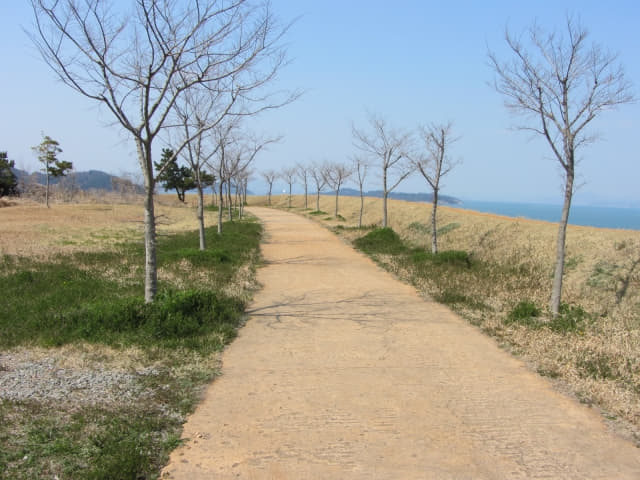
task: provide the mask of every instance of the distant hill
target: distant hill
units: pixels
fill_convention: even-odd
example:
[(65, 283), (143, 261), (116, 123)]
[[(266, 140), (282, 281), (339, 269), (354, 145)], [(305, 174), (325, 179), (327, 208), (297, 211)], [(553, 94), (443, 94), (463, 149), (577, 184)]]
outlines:
[[(72, 172), (75, 187), (81, 190), (89, 190), (93, 189), (111, 191), (117, 186), (119, 182), (128, 181), (101, 171), (95, 170), (91, 170), (83, 172)], [(35, 172), (31, 173), (18, 169), (12, 169), (19, 183), (24, 182), (29, 182), (44, 185), (46, 182), (46, 176), (41, 172)], [(63, 181), (68, 182), (71, 178), (68, 176), (66, 177), (50, 177), (50, 184), (54, 185)], [(138, 190), (142, 192), (142, 186), (137, 186)]]
[[(433, 200), (433, 195), (430, 193), (415, 193), (391, 192), (388, 198), (416, 202), (424, 202), (431, 203)], [(463, 204), (461, 200), (451, 196), (443, 195), (439, 195), (439, 202), (450, 205), (458, 205)], [(360, 194), (359, 190), (348, 188), (340, 190), (340, 194), (346, 196), (359, 196)], [(383, 192), (379, 190), (369, 191), (364, 193), (365, 196), (379, 198), (383, 198)]]

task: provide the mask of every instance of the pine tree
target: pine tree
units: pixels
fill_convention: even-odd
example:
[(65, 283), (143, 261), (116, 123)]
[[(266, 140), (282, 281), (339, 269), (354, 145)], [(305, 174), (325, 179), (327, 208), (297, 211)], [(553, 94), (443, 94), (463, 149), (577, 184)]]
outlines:
[(68, 171), (73, 168), (72, 162), (57, 159), (57, 155), (63, 151), (59, 146), (60, 143), (48, 136), (43, 136), (43, 140), (39, 145), (32, 148), (38, 156), (38, 160), (44, 165), (43, 169), (46, 179), (45, 202), (48, 209), (49, 207), (49, 195), (50, 177), (62, 177), (66, 175)]
[(12, 169), (15, 165), (14, 161), (8, 159), (8, 152), (0, 152), (0, 197), (5, 196), (15, 196), (19, 194), (17, 186), (17, 179)]
[(196, 188), (196, 183), (192, 170), (185, 166), (179, 166), (173, 150), (166, 148), (162, 150), (162, 154), (160, 162), (154, 162), (155, 169), (161, 173), (157, 176), (157, 181), (163, 186), (165, 190), (175, 190), (181, 203), (185, 201), (185, 192)]

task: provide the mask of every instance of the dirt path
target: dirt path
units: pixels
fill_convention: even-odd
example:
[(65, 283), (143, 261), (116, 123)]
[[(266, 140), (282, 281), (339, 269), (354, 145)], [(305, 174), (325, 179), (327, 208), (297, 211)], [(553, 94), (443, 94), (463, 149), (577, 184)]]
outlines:
[(497, 347), (495, 343), (442, 306), (422, 300), (411, 287), (403, 285), (321, 227), (299, 216), (269, 209), (251, 209), (265, 222), (266, 238), (262, 251), (267, 265), (258, 272), (263, 287), (250, 307), (251, 318), (224, 355), (223, 375), (210, 386), (203, 402), (185, 425), (186, 444), (173, 452), (164, 479), (370, 479), (640, 479), (640, 450), (607, 432), (598, 414), (552, 390), (549, 384)]

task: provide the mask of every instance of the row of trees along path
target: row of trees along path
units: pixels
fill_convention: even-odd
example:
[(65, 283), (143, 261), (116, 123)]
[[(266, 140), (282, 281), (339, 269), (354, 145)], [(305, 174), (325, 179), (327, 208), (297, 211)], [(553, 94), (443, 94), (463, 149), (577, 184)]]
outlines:
[(184, 444), (173, 452), (162, 478), (183, 479), (329, 479), (572, 479), (640, 479), (640, 457), (636, 446), (609, 433), (598, 413), (554, 391), (549, 382), (497, 347), (494, 342), (441, 305), (427, 301), (316, 223), (293, 213), (254, 207), (250, 210), (264, 222), (265, 231), (263, 247), (264, 265), (257, 273), (262, 287), (248, 309), (250, 317), (237, 338), (223, 354), (223, 373), (208, 389), (202, 403), (184, 426)]
[(153, 153), (159, 139), (167, 136), (176, 140), (173, 150), (176, 156), (189, 149), (188, 157), (198, 150), (200, 138), (226, 123), (287, 104), (296, 97), (295, 93), (267, 90), (286, 61), (286, 53), (281, 40), (288, 27), (279, 23), (267, 0), (225, 2), (210, 0), (194, 2), (181, 0), (120, 2), (95, 0), (30, 0), (36, 22), (30, 36), (45, 61), (66, 85), (104, 107), (135, 143), (139, 164), (144, 181), (145, 301), (152, 302), (157, 291), (156, 220), (154, 202), (155, 183), (162, 170), (154, 171)]

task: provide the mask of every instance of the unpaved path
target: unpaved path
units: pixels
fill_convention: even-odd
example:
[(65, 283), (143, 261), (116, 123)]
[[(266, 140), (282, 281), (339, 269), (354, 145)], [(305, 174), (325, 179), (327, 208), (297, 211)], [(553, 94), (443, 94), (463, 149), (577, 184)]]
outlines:
[(266, 239), (262, 251), (267, 265), (259, 270), (259, 280), (264, 286), (250, 307), (251, 318), (224, 355), (223, 375), (209, 387), (205, 399), (185, 425), (186, 444), (174, 452), (162, 478), (199, 479), (374, 479), (640, 479), (640, 450), (607, 432), (598, 414), (553, 390), (548, 383), (444, 307), (421, 299), (411, 287), (404, 285), (315, 223), (295, 215), (268, 209), (252, 208), (265, 223)]

